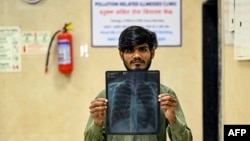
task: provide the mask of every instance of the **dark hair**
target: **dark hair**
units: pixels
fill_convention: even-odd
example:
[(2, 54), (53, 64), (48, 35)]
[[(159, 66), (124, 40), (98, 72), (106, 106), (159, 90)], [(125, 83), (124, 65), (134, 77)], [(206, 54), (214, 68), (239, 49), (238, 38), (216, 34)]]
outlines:
[(134, 46), (146, 43), (149, 45), (149, 49), (152, 50), (153, 48), (156, 49), (158, 45), (156, 34), (153, 32), (140, 26), (129, 26), (121, 32), (119, 39), (118, 48), (121, 51), (123, 51), (127, 49), (132, 49)]

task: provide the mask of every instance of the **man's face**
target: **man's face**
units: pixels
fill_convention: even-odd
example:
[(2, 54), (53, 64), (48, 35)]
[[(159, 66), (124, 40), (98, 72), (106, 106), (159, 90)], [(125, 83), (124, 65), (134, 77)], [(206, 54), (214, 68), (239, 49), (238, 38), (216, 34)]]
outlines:
[(151, 64), (151, 60), (153, 59), (155, 52), (154, 48), (153, 50), (152, 48), (151, 52), (147, 43), (143, 43), (145, 44), (138, 45), (133, 48), (130, 50), (128, 49), (123, 52), (120, 51), (120, 56), (123, 61), (124, 64), (127, 70), (134, 70), (138, 69), (143, 70), (148, 70)]

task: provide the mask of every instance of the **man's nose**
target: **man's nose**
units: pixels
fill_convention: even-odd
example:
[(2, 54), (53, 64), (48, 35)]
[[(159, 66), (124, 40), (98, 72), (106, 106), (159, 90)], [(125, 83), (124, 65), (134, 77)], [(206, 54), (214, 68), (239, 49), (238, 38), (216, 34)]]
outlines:
[(133, 57), (136, 58), (140, 58), (141, 57), (141, 53), (137, 50), (135, 50), (134, 53)]

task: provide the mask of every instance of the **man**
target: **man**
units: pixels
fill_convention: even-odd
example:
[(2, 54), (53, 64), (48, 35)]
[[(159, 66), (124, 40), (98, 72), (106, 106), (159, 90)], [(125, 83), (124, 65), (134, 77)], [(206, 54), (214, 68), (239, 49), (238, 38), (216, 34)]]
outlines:
[[(192, 133), (185, 120), (184, 114), (175, 92), (170, 88), (161, 84), (160, 87), (160, 93), (158, 97), (158, 100), (160, 104), (161, 114), (161, 118), (160, 122), (161, 129), (160, 134), (154, 135), (111, 135), (105, 136), (105, 131), (104, 127), (105, 123), (105, 113), (107, 109), (107, 104), (108, 100), (106, 98), (105, 90), (101, 91), (97, 97), (91, 103), (89, 107), (90, 111), (90, 116), (84, 134), (84, 141), (105, 141), (103, 140), (111, 141), (166, 141), (166, 135), (167, 133), (171, 141), (193, 141)], [(119, 54), (123, 62), (125, 67), (128, 71), (141, 70), (147, 70), (151, 67), (151, 62), (155, 55), (155, 51), (158, 45), (156, 34), (153, 32), (140, 26), (130, 26), (125, 29), (121, 34), (119, 38)]]

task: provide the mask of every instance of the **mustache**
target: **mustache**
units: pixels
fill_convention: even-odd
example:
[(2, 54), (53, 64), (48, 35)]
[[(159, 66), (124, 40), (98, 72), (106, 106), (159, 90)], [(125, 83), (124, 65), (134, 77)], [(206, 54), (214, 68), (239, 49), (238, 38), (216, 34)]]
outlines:
[(135, 59), (131, 61), (129, 62), (131, 63), (145, 63), (145, 61), (140, 59)]

